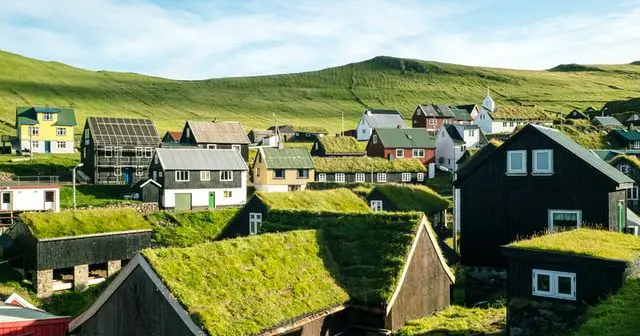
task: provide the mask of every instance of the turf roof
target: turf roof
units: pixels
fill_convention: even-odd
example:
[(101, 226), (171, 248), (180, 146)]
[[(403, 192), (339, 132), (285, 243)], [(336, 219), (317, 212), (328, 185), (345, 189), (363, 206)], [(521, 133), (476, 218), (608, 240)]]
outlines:
[(389, 160), (383, 158), (373, 157), (339, 157), (335, 158), (313, 157), (316, 172), (321, 173), (371, 173), (372, 169), (374, 173), (381, 172), (391, 173), (394, 172), (426, 172), (426, 168), (419, 160), (415, 159)]
[(328, 132), (326, 128), (315, 126), (295, 126), (293, 127), (296, 132), (305, 133), (316, 133), (327, 134)]
[(435, 213), (440, 212), (448, 208), (450, 204), (448, 200), (437, 193), (428, 187), (419, 185), (384, 184), (376, 186), (373, 191), (378, 192), (385, 196), (388, 201), (392, 202), (395, 207), (400, 211), (419, 211), (427, 213)]
[(318, 139), (319, 142), (324, 149), (327, 154), (364, 154), (364, 149), (360, 146), (358, 141), (352, 137), (335, 137), (325, 136)]
[(515, 242), (508, 245), (510, 247), (541, 251), (556, 252), (609, 259), (622, 260), (628, 262), (634, 261), (640, 257), (640, 238), (632, 235), (608, 231), (583, 228), (579, 229), (544, 235), (525, 240)]
[(635, 156), (623, 154), (620, 154), (615, 157), (611, 160), (608, 162), (613, 166), (615, 166), (621, 162), (626, 162), (636, 169), (640, 169), (640, 159), (639, 159)]
[(306, 190), (283, 193), (275, 193), (257, 192), (255, 195), (264, 202), (267, 207), (271, 210), (301, 210), (319, 212), (370, 212), (371, 210), (363, 200), (347, 189), (339, 188), (340, 189), (318, 190)]
[(57, 213), (47, 212), (26, 212), (20, 215), (20, 219), (29, 227), (34, 236), (40, 239), (65, 237), (104, 233), (137, 230), (151, 229), (150, 225), (142, 216), (132, 209), (95, 209), (89, 210), (66, 211)]

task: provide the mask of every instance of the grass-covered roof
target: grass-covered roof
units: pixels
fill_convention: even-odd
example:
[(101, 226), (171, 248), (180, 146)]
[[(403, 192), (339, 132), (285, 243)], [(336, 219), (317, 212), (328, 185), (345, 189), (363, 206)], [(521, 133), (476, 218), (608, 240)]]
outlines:
[(20, 215), (20, 219), (27, 225), (35, 236), (40, 239), (64, 237), (136, 230), (151, 229), (150, 224), (139, 214), (132, 209), (94, 209), (90, 210), (65, 211), (59, 213), (45, 212), (26, 212)]
[(370, 212), (370, 209), (364, 200), (360, 198), (348, 189), (342, 188), (337, 189), (319, 190), (306, 190), (283, 193), (274, 193), (258, 192), (254, 195), (264, 202), (267, 207), (272, 210), (300, 210), (318, 212)]
[(251, 335), (303, 315), (341, 304), (349, 300), (349, 296), (332, 274), (336, 269), (326, 251), (320, 232), (313, 230), (306, 230), (275, 234), (266, 234), (197, 245), (187, 248), (147, 249), (143, 254), (174, 295), (183, 305), (193, 319), (212, 335)]
[(448, 208), (450, 204), (448, 200), (427, 186), (417, 185), (386, 184), (384, 185), (379, 185), (374, 188), (374, 192), (379, 192), (388, 200), (392, 202), (395, 207), (400, 211), (419, 211), (427, 213), (435, 213), (440, 212)]
[(565, 253), (570, 254), (620, 260), (630, 262), (640, 257), (640, 238), (632, 235), (602, 230), (588, 229), (578, 229), (539, 236), (530, 239), (517, 241), (508, 245), (510, 247), (534, 250)]
[(549, 120), (550, 118), (547, 112), (542, 108), (538, 106), (512, 105), (499, 105), (494, 112), (490, 113), (492, 118), (496, 119), (519, 120)]
[(622, 162), (626, 162), (636, 169), (640, 169), (640, 159), (633, 155), (620, 154), (615, 157), (609, 161), (610, 164), (614, 166)]
[(330, 154), (364, 154), (365, 150), (355, 138), (343, 136), (343, 137), (324, 136), (319, 138), (318, 140), (321, 145), (324, 149), (325, 153)]
[(422, 163), (416, 159), (391, 160), (375, 157), (343, 157), (335, 158), (313, 157), (316, 172), (323, 173), (372, 173), (383, 172), (387, 173), (398, 172), (426, 172), (426, 169)]
[(327, 129), (322, 127), (316, 126), (293, 126), (293, 127), (296, 132), (305, 133), (313, 133), (326, 134), (328, 133)]

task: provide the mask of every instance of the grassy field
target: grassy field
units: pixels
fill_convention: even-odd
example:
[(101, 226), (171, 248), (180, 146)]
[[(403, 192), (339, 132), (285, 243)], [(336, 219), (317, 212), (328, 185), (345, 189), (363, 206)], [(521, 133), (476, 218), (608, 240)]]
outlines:
[(25, 157), (13, 155), (0, 155), (0, 173), (5, 174), (19, 176), (59, 176), (61, 181), (71, 181), (71, 169), (79, 163), (80, 158), (79, 154), (58, 154), (54, 155), (48, 154), (34, 154), (33, 159), (28, 160), (28, 156)]
[(151, 224), (153, 228), (152, 241), (153, 245), (159, 247), (186, 247), (201, 243), (213, 241), (217, 239), (227, 225), (233, 219), (239, 208), (227, 208), (213, 211), (177, 212), (156, 212), (148, 215), (147, 219)]
[[(130, 203), (139, 203), (139, 201), (131, 200), (125, 200), (124, 195), (131, 192), (130, 186), (124, 185), (76, 185), (76, 204), (77, 208), (96, 207), (103, 207), (115, 204)], [(66, 185), (61, 187), (60, 203), (62, 209), (71, 209), (73, 205), (73, 190), (71, 186)]]
[(281, 75), (216, 79), (196, 81), (179, 81), (133, 74), (102, 71), (95, 72), (71, 67), (60, 63), (39, 61), (0, 51), (0, 131), (13, 133), (16, 105), (33, 105), (68, 106), (76, 108), (79, 125), (90, 115), (139, 117), (153, 118), (161, 133), (180, 128), (185, 119), (206, 119), (237, 120), (242, 122), (247, 130), (253, 128), (264, 128), (272, 123), (272, 113), (276, 113), (279, 124), (325, 127), (332, 133), (339, 132), (341, 111), (345, 113), (345, 128), (352, 130), (365, 107), (397, 109), (408, 119), (417, 103), (449, 103), (454, 104), (481, 103), (488, 85), (498, 105), (539, 104), (552, 118), (558, 113), (568, 113), (572, 108), (600, 107), (607, 101), (637, 96), (640, 89), (640, 65), (593, 65), (594, 71), (526, 71), (464, 66), (450, 64), (383, 57), (314, 72)]

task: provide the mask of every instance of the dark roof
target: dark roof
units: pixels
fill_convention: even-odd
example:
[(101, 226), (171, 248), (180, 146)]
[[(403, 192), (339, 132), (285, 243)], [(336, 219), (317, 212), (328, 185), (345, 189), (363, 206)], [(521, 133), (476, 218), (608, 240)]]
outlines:
[(260, 153), (262, 158), (265, 162), (268, 169), (314, 169), (314, 164), (312, 158), (309, 152), (306, 148), (260, 148)]
[(454, 107), (451, 107), (450, 109), (454, 115), (454, 119), (456, 120), (463, 121), (471, 121), (472, 119), (470, 115), (467, 111), (463, 109), (459, 109)]
[(396, 110), (388, 109), (368, 109), (364, 112), (368, 111), (372, 113), (373, 114), (396, 114), (400, 115), (400, 112)]
[[(278, 127), (278, 132), (283, 133), (295, 133), (293, 126), (289, 125), (281, 125), (279, 126)], [(275, 130), (276, 128), (275, 126), (271, 126), (267, 129), (270, 130)]]
[(215, 171), (222, 170), (248, 170), (247, 166), (238, 150), (230, 149), (180, 149), (156, 148), (156, 154), (162, 167), (167, 170), (211, 170)]
[(449, 106), (444, 105), (426, 104), (418, 104), (417, 108), (423, 112), (425, 116), (430, 117), (436, 117), (453, 118), (456, 116)]
[(379, 140), (385, 148), (435, 148), (435, 141), (433, 137), (427, 133), (425, 129), (415, 129), (393, 128), (376, 128), (375, 131)]
[(456, 173), (456, 181), (460, 179), (462, 176), (466, 176), (474, 171), (483, 163), (485, 159), (496, 151), (498, 147), (495, 143), (489, 141), (489, 143), (473, 154), (473, 155), (469, 154), (470, 157), (459, 167)]
[(249, 144), (250, 142), (244, 129), (239, 122), (224, 122), (202, 121), (190, 121), (187, 122), (197, 143), (208, 143), (231, 144)]
[(57, 120), (55, 125), (60, 126), (75, 126), (76, 122), (74, 109), (70, 108), (41, 107), (16, 107), (16, 126), (21, 125), (37, 125), (37, 113), (57, 113)]
[(164, 138), (168, 136), (174, 141), (180, 141), (182, 134), (182, 132), (180, 131), (167, 131), (165, 134)]
[(589, 119), (589, 117), (587, 115), (580, 111), (576, 109), (575, 109), (566, 115), (566, 119)]
[(95, 144), (100, 145), (139, 145), (156, 146), (161, 142), (155, 126), (150, 119), (119, 118), (107, 117), (88, 117), (86, 121), (89, 127), (91, 135)]
[(402, 117), (398, 111), (392, 110), (366, 110), (364, 115), (361, 117), (373, 128), (379, 128), (383, 127), (394, 128), (398, 126), (405, 128), (406, 126)]
[(616, 136), (621, 139), (623, 139), (630, 142), (632, 141), (636, 141), (640, 140), (640, 131), (638, 130), (619, 129), (615, 129), (610, 132), (610, 134), (612, 134)]
[(592, 119), (592, 123), (597, 124), (599, 124), (603, 126), (617, 127), (621, 127), (623, 126), (616, 118), (608, 116), (597, 116)]
[(478, 130), (480, 133), (480, 143), (485, 143), (488, 141), (484, 135), (480, 130), (478, 125), (474, 124), (470, 125), (458, 125), (448, 124), (450, 125), (445, 125), (445, 129), (456, 145), (457, 144), (465, 144), (463, 135), (458, 130), (459, 127), (465, 130)]
[(451, 107), (453, 107), (464, 110), (469, 114), (473, 112), (474, 108), (477, 108), (477, 105), (475, 104), (468, 104), (466, 105), (456, 105)]

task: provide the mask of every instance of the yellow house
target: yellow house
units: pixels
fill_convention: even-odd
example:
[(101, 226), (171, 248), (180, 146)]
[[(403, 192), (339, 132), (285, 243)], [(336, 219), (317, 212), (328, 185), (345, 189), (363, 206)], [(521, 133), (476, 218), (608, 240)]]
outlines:
[(74, 153), (74, 127), (76, 123), (74, 110), (69, 108), (41, 107), (16, 107), (16, 126), (17, 136), (19, 140), (19, 151), (30, 151), (36, 153)]
[(306, 148), (260, 148), (253, 165), (253, 182), (257, 191), (270, 192), (285, 192), (306, 189), (307, 182), (313, 182), (315, 174), (313, 161), (309, 152)]

